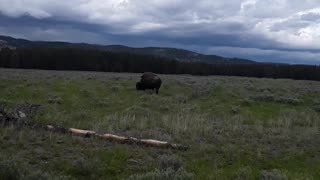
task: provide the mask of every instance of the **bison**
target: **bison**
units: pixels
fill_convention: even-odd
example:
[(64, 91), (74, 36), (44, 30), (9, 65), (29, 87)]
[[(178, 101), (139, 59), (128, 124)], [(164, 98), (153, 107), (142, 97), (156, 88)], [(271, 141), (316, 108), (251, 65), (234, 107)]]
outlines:
[(155, 74), (151, 72), (145, 72), (141, 77), (141, 81), (136, 83), (136, 88), (137, 90), (141, 90), (152, 89), (153, 91), (156, 90), (156, 94), (158, 94), (162, 83), (161, 79)]

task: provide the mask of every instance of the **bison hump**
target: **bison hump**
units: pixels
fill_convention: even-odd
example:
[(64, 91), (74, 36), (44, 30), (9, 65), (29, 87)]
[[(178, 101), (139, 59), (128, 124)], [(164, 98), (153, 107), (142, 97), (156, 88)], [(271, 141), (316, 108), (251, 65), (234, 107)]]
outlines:
[(145, 72), (141, 77), (141, 78), (152, 77), (157, 76), (157, 75), (151, 72)]

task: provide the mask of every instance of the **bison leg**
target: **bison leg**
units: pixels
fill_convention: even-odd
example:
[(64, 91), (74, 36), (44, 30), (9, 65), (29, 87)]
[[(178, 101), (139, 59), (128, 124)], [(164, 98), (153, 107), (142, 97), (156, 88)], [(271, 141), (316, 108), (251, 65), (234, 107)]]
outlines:
[(159, 89), (157, 87), (156, 92), (157, 95), (159, 93)]

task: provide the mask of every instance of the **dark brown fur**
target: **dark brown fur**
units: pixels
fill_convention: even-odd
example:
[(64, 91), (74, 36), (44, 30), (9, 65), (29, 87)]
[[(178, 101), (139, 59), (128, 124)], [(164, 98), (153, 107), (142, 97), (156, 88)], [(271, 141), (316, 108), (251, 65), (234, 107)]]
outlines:
[(149, 89), (156, 90), (156, 94), (158, 94), (162, 83), (161, 79), (155, 74), (151, 72), (145, 72), (141, 77), (141, 78), (140, 82), (137, 82), (136, 85), (136, 89), (139, 90), (144, 90)]

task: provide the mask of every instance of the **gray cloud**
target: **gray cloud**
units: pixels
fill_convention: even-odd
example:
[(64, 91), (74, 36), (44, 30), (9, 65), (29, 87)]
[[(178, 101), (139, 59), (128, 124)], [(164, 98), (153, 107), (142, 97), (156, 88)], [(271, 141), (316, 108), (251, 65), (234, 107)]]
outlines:
[(301, 16), (301, 20), (312, 22), (319, 22), (320, 20), (320, 12), (316, 13), (317, 12), (309, 12), (311, 13), (302, 14)]
[[(206, 0), (150, 0), (146, 1), (136, 0), (70, 0), (66, 1), (46, 0), (11, 0), (9, 4), (6, 0), (0, 0), (0, 33), (35, 40), (62, 40), (76, 42), (84, 42), (106, 44), (121, 44), (133, 46), (167, 46), (185, 48), (205, 53), (210, 52), (222, 55), (231, 56), (231, 55), (246, 58), (254, 58), (262, 60), (301, 63), (319, 63), (320, 41), (320, 2), (316, 0), (272, 0), (231, 0), (227, 1), (219, 0), (214, 1)], [(242, 52), (251, 52), (246, 54)]]
[(265, 62), (289, 63), (296, 64), (320, 64), (320, 52), (295, 51), (277, 50), (270, 50), (254, 48), (247, 48), (229, 47), (225, 47), (221, 46), (223, 47), (212, 47), (208, 48), (207, 53), (210, 54), (215, 54), (223, 56), (232, 58), (233, 57), (246, 58), (255, 59), (256, 61)]

